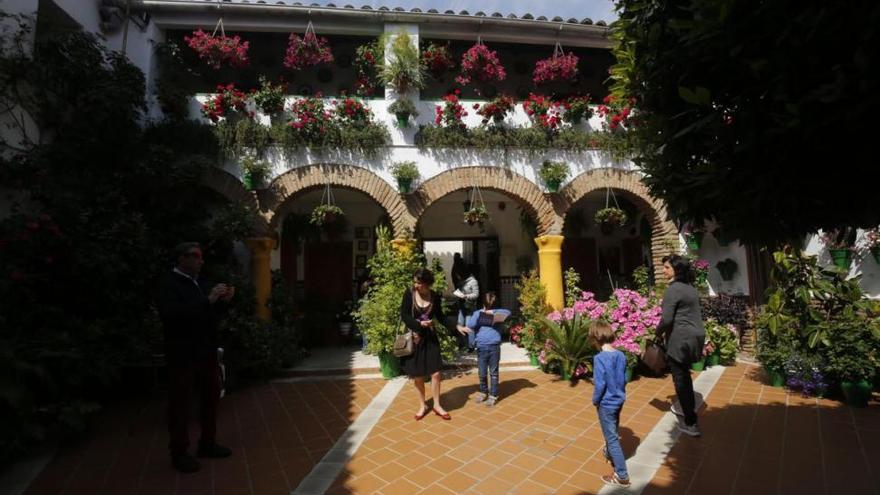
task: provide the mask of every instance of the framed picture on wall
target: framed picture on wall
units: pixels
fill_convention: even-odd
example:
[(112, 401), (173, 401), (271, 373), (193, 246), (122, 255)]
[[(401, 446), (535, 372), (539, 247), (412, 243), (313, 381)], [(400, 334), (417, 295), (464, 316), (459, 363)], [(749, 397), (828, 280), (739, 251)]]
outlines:
[(367, 256), (365, 255), (356, 255), (355, 262), (355, 267), (358, 268), (365, 268), (366, 266)]
[(369, 239), (370, 237), (370, 231), (369, 227), (356, 227), (355, 230), (355, 238), (360, 239)]
[(364, 239), (360, 240), (358, 240), (357, 245), (357, 251), (361, 252), (365, 252), (369, 250), (369, 245), (368, 240)]

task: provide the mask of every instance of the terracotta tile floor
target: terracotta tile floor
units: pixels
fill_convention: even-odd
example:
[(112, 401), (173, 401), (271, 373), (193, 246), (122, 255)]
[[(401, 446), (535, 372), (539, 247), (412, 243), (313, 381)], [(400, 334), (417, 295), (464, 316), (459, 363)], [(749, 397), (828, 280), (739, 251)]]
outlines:
[(775, 494), (880, 494), (880, 409), (875, 401), (866, 409), (850, 408), (837, 401), (804, 397), (761, 384), (761, 373), (758, 367), (740, 365), (726, 369), (707, 400), (708, 406), (701, 414), (700, 422), (704, 437), (697, 439), (681, 437), (644, 494), (745, 494), (752, 495)]
[[(88, 442), (60, 452), (28, 489), (25, 495), (114, 495), (204, 495), (236, 495), (289, 494), (386, 383), (382, 380), (339, 380), (288, 384), (262, 385), (239, 391), (222, 400), (218, 424), (218, 441), (234, 449), (234, 456), (228, 459), (203, 461), (200, 473), (181, 476), (170, 468), (164, 419), (164, 403), (160, 401), (111, 407), (99, 419), (96, 430)], [(190, 430), (194, 445), (198, 430), (197, 423)]]
[[(431, 414), (418, 423), (413, 418), (419, 403), (414, 388), (409, 384), (402, 390), (332, 486), (329, 494), (378, 493), (385, 495), (422, 493), (427, 494), (454, 493), (494, 494), (517, 493), (595, 493), (601, 486), (599, 475), (611, 472), (599, 453), (604, 444), (594, 409), (589, 405), (593, 388), (589, 383), (579, 382), (574, 386), (538, 371), (502, 372), (500, 391), (501, 401), (492, 409), (468, 400), (477, 390), (475, 374), (443, 381), (443, 405), (454, 418), (449, 422)], [(628, 385), (628, 400), (621, 417), (621, 434), (626, 452), (632, 453), (668, 407), (667, 397), (673, 393), (670, 379), (641, 378)]]
[[(448, 422), (432, 415), (417, 423), (411, 418), (417, 406), (413, 387), (407, 383), (329, 490), (333, 494), (508, 494), (595, 494), (602, 487), (598, 477), (611, 471), (601, 456), (602, 436), (589, 400), (593, 386), (584, 382), (571, 385), (537, 371), (502, 372), (501, 401), (491, 410), (467, 400), (477, 389), (475, 375), (463, 375), (443, 381), (443, 401), (454, 418)], [(176, 475), (168, 464), (161, 402), (110, 408), (89, 442), (61, 453), (34, 482), (26, 494), (193, 494), (289, 494), (386, 382), (380, 380), (344, 380), (258, 386), (224, 398), (218, 436), (237, 451), (231, 459), (208, 462), (198, 475)], [(708, 407), (701, 412), (702, 439), (680, 438), (644, 493), (649, 494), (880, 494), (880, 406), (854, 410), (834, 401), (802, 398), (761, 384), (759, 368), (741, 365), (726, 369), (708, 397)], [(628, 385), (628, 399), (620, 421), (625, 452), (630, 456), (666, 411), (673, 392), (671, 379), (640, 378)]]

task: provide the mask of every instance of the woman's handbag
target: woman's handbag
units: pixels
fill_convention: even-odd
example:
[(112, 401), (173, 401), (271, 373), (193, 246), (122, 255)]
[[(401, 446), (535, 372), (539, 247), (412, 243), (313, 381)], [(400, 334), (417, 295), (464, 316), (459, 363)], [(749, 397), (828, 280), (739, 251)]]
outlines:
[(650, 371), (657, 375), (661, 375), (666, 372), (667, 368), (666, 356), (665, 349), (658, 344), (652, 342), (647, 345), (644, 352), (641, 357), (641, 360)]
[[(398, 334), (395, 339), (392, 352), (395, 357), (406, 357), (412, 355), (414, 351), (413, 332), (407, 327), (405, 323), (401, 320), (398, 326)], [(414, 312), (414, 308), (411, 307), (411, 312)], [(413, 306), (414, 302), (414, 294), (413, 297)]]

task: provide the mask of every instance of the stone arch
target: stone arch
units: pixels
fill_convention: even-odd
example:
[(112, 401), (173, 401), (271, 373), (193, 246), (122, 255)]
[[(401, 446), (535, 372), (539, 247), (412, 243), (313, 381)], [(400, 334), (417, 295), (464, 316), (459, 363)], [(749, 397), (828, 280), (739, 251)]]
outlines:
[(399, 194), (389, 183), (374, 173), (364, 168), (351, 165), (333, 164), (316, 164), (294, 168), (275, 178), (263, 195), (261, 203), (271, 231), (275, 232), (283, 218), (283, 209), (292, 196), (302, 191), (330, 184), (363, 192), (376, 201), (389, 215), (395, 236), (400, 236), (407, 227), (412, 227), (413, 223)]
[(260, 207), (257, 195), (252, 191), (248, 191), (237, 177), (217, 167), (209, 167), (201, 176), (201, 183), (207, 188), (216, 192), (231, 203), (245, 205), (252, 213), (252, 220), (256, 236), (264, 236), (269, 232), (268, 225), (265, 218), (260, 213)]
[(434, 202), (452, 192), (469, 188), (475, 185), (481, 188), (499, 191), (509, 195), (517, 200), (535, 215), (538, 221), (538, 235), (545, 235), (555, 232), (557, 221), (553, 206), (536, 184), (518, 173), (505, 168), (485, 166), (472, 166), (455, 168), (441, 173), (424, 182), (407, 200), (411, 216), (418, 221), (422, 215)]
[(639, 172), (610, 168), (588, 170), (581, 174), (560, 190), (554, 205), (560, 219), (564, 219), (572, 205), (589, 193), (610, 187), (616, 191), (620, 191), (644, 211), (649, 213), (652, 234), (651, 243), (652, 258), (657, 279), (662, 280), (662, 265), (661, 258), (670, 252), (670, 245), (678, 246), (678, 232), (673, 222), (666, 219), (667, 213), (665, 203), (652, 197), (643, 183)]

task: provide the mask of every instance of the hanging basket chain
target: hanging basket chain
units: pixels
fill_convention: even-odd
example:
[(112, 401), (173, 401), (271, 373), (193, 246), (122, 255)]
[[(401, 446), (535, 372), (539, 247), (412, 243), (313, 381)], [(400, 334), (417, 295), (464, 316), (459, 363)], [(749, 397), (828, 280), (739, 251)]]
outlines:
[(564, 51), (562, 48), (561, 44), (557, 41), (556, 43), (553, 54), (553, 59), (556, 59), (564, 55)]
[(315, 30), (313, 24), (311, 20), (309, 20), (307, 24), (304, 36), (310, 33), (315, 34)]
[(616, 197), (613, 192), (612, 188), (608, 187), (607, 189), (606, 187), (606, 203), (605, 208), (609, 208), (610, 204), (609, 199), (613, 199), (615, 205), (617, 209), (621, 209), (616, 199)]
[[(329, 183), (327, 183), (321, 197), (321, 205), (325, 204), (329, 206), (335, 205), (335, 198)], [(326, 204), (325, 202), (326, 199)]]
[(219, 17), (218, 22), (215, 26), (212, 36), (213, 38), (216, 34), (219, 28), (222, 37), (225, 37), (225, 31), (223, 23), (222, 9), (222, 5), (221, 0), (217, 0), (217, 5), (218, 11), (221, 11), (221, 15)]

